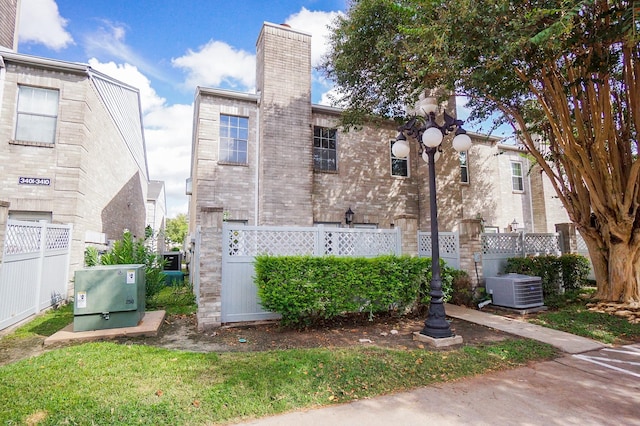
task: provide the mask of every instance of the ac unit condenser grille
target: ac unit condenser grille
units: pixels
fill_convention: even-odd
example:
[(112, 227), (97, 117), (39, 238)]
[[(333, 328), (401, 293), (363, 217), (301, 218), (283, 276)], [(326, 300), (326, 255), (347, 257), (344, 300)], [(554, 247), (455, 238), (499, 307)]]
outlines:
[(496, 305), (520, 309), (536, 307), (543, 305), (543, 294), (541, 277), (537, 277), (518, 274), (509, 274), (497, 277), (488, 277), (486, 283), (486, 290), (492, 297), (492, 303)]

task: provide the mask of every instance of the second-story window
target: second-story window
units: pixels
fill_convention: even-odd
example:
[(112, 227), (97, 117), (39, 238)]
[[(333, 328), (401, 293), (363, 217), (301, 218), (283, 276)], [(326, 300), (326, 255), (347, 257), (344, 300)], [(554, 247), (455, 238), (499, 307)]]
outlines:
[(459, 153), (461, 178), (459, 182), (468, 184), (469, 182), (469, 178), (468, 155), (468, 151), (463, 151)]
[(511, 162), (512, 186), (512, 190), (518, 192), (522, 192), (524, 189), (523, 183), (522, 162)]
[(393, 140), (391, 140), (389, 146), (390, 151), (391, 167), (391, 175), (401, 177), (409, 177), (408, 166), (408, 156), (404, 158), (398, 158), (394, 156), (392, 149), (393, 145), (396, 142)]
[(15, 140), (19, 141), (45, 143), (54, 144), (55, 138), (58, 110), (59, 96), (58, 90), (46, 89), (20, 85), (18, 94), (17, 117), (16, 121)]
[(248, 162), (247, 158), (248, 146), (248, 118), (226, 115), (220, 115), (220, 136), (219, 161), (226, 163), (246, 164)]
[(337, 171), (337, 133), (336, 129), (325, 128), (316, 126), (314, 128), (314, 149), (313, 153), (314, 163), (314, 169), (324, 171)]

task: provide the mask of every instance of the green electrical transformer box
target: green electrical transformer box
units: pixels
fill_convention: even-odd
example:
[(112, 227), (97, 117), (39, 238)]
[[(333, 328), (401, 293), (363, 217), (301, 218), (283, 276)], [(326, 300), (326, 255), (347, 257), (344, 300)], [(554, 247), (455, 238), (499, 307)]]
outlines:
[(74, 287), (74, 316), (73, 331), (84, 331), (137, 326), (144, 315), (145, 309), (145, 265), (130, 264), (128, 265), (114, 265), (100, 266), (82, 269), (75, 272)]

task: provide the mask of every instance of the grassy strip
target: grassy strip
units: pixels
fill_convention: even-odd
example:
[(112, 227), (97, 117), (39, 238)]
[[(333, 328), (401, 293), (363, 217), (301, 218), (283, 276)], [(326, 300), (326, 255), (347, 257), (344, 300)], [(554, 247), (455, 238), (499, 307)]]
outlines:
[(395, 350), (376, 348), (312, 349), (249, 353), (204, 354), (169, 350), (139, 345), (120, 345), (112, 343), (91, 343), (56, 350), (0, 368), (0, 424), (90, 424), (181, 424), (188, 425), (234, 421), (279, 413), (290, 410), (358, 399), (517, 366), (532, 360), (548, 359), (556, 355), (553, 347), (529, 340), (509, 340), (486, 346), (477, 347), (467, 346), (453, 351)]
[(541, 313), (535, 318), (530, 320), (530, 322), (536, 324), (596, 340), (604, 343), (611, 344), (626, 343), (629, 341), (640, 341), (640, 326), (636, 324), (630, 324), (627, 319), (604, 313), (592, 312), (587, 309), (583, 303), (577, 303), (568, 305), (556, 311), (552, 311)]
[(10, 334), (6, 335), (1, 339), (23, 339), (42, 336), (47, 337), (52, 335), (72, 322), (73, 322), (73, 305), (68, 304), (56, 309), (51, 309), (36, 317)]
[[(3, 339), (23, 339), (35, 337), (48, 337), (72, 323), (74, 318), (73, 309), (73, 304), (68, 304), (56, 309), (51, 309), (37, 316), (26, 324), (18, 328), (13, 332), (3, 337)], [(169, 314), (190, 314), (195, 313), (196, 309), (195, 298), (191, 288), (186, 285), (165, 287), (152, 298), (153, 305), (148, 306), (148, 310), (164, 310)]]
[(192, 287), (187, 283), (185, 278), (185, 285), (176, 285), (165, 287), (152, 297), (150, 301), (147, 305), (146, 310), (165, 310), (167, 314), (191, 314), (197, 312), (197, 306), (195, 302), (195, 298)]

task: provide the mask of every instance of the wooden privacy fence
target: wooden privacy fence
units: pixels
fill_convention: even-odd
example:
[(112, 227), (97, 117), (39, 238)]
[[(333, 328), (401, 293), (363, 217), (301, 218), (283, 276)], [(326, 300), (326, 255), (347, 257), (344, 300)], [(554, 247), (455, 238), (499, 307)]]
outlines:
[(401, 255), (400, 229), (387, 230), (381, 229), (350, 229), (319, 226), (315, 227), (278, 227), (233, 225), (224, 223), (222, 237), (222, 304), (221, 308), (222, 322), (230, 322), (251, 321), (274, 318), (279, 315), (263, 310), (260, 305), (256, 287), (253, 281), (255, 256), (264, 255), (352, 256), (369, 257), (384, 255)]
[(65, 299), (68, 289), (72, 225), (66, 225), (8, 220), (6, 230), (2, 263), (0, 270), (0, 331)]
[[(460, 269), (460, 251), (459, 234), (456, 232), (438, 232), (439, 250), (440, 258), (445, 261), (448, 266), (456, 269)], [(418, 231), (418, 253), (419, 257), (432, 257), (432, 241), (430, 232)]]
[[(249, 226), (225, 222), (222, 207), (201, 207), (199, 212), (202, 216), (201, 223), (191, 237), (190, 252), (190, 276), (197, 296), (198, 308), (197, 316), (198, 330), (203, 331), (217, 327), (224, 323), (261, 320), (278, 316), (262, 309), (253, 280), (253, 262), (256, 255), (359, 256), (378, 256), (384, 254), (402, 254), (402, 234), (410, 240), (405, 248), (408, 252), (427, 256), (431, 255), (431, 239), (428, 233), (420, 233), (416, 241), (404, 228), (386, 229), (349, 229), (324, 226), (310, 227), (289, 227)], [(464, 222), (459, 232), (454, 233), (440, 232), (440, 255), (449, 265), (470, 273), (474, 272), (478, 285), (483, 281), (480, 277), (489, 277), (503, 273), (507, 257), (516, 257), (531, 254), (560, 254), (562, 238), (560, 233), (546, 234), (480, 234), (480, 221), (471, 219)]]
[(561, 255), (562, 242), (560, 233), (519, 233), (485, 233), (481, 234), (482, 251), (482, 265), (484, 278), (496, 276), (503, 273), (507, 263), (507, 259), (513, 257), (524, 257), (530, 255)]

